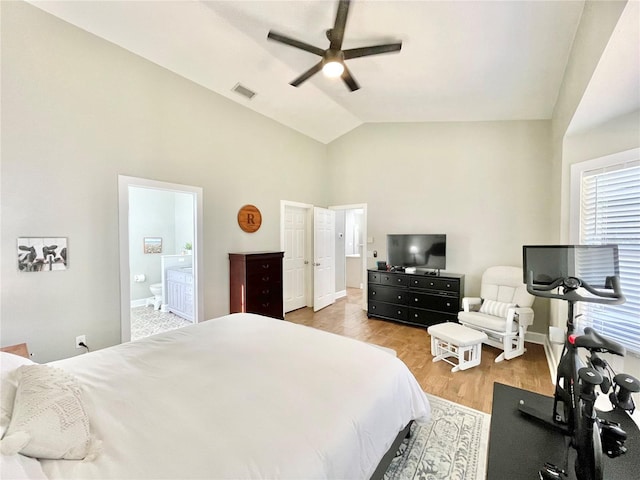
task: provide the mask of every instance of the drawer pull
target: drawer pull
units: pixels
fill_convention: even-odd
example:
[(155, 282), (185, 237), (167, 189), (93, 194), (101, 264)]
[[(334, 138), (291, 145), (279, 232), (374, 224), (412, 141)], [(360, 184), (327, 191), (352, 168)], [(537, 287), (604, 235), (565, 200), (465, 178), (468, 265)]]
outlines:
[(265, 295), (270, 293), (270, 290), (268, 289), (264, 289), (263, 291), (262, 289), (262, 294), (264, 294)]
[(401, 283), (402, 279), (401, 278), (397, 278), (397, 282), (400, 283)]
[(450, 307), (451, 305), (452, 304), (448, 302), (446, 303), (447, 307)]
[(430, 286), (433, 286), (435, 284), (432, 282), (430, 282)]
[(376, 291), (372, 291), (372, 295), (376, 295)]
[(401, 313), (401, 311), (398, 311), (397, 314), (400, 315)]
[(401, 300), (399, 299), (402, 299), (402, 296), (400, 295), (398, 295), (397, 298), (397, 299)]
[(264, 269), (268, 269), (270, 268), (270, 264), (266, 263), (268, 264), (262, 264), (262, 268)]
[(376, 308), (376, 306), (374, 305), (370, 307), (373, 309), (371, 310), (375, 310)]
[(270, 303), (271, 302), (265, 302), (267, 303), (263, 303), (262, 306), (266, 308), (269, 307)]
[(270, 277), (268, 276), (263, 276), (262, 279), (263, 282), (268, 282), (270, 279)]
[(418, 298), (414, 298), (414, 302), (418, 302), (420, 300)]

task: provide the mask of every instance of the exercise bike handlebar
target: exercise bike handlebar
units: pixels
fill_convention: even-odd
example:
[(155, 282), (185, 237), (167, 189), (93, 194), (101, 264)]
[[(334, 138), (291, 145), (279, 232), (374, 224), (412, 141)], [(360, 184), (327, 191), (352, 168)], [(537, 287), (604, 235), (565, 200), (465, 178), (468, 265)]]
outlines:
[[(622, 292), (618, 276), (613, 276), (607, 277), (607, 283), (611, 283), (612, 291), (605, 291), (594, 288), (584, 281), (575, 277), (570, 277), (558, 278), (548, 285), (533, 285), (533, 271), (527, 272), (527, 291), (533, 295), (548, 298), (558, 299), (576, 302), (579, 301), (584, 302), (616, 305), (624, 303), (626, 300)], [(582, 287), (594, 296), (585, 296), (578, 293), (577, 289)], [(552, 292), (560, 287), (563, 287), (563, 293), (558, 293)]]

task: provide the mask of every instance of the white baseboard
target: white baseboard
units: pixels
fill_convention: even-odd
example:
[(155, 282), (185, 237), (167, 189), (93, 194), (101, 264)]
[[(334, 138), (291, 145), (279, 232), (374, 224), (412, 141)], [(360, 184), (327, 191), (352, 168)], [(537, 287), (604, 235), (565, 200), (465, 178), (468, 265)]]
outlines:
[(527, 342), (544, 345), (547, 337), (546, 335), (542, 333), (534, 332), (527, 331), (525, 335), (525, 342)]
[(335, 292), (335, 299), (341, 298), (346, 296), (347, 294), (346, 288), (345, 290), (339, 291), (340, 292)]
[(552, 383), (555, 384), (556, 379), (557, 361), (550, 343), (548, 336), (542, 333), (536, 332), (527, 332), (525, 335), (525, 341), (527, 342), (544, 345), (543, 346), (548, 365)]
[[(148, 305), (147, 304), (147, 298), (142, 298), (144, 299), (132, 300), (131, 303), (131, 308), (139, 307)], [(150, 297), (151, 301), (153, 301), (153, 297)]]
[(556, 374), (558, 362), (554, 353), (554, 351), (548, 338), (549, 337), (545, 337), (544, 349), (547, 360), (551, 378), (552, 383), (555, 385), (556, 381)]

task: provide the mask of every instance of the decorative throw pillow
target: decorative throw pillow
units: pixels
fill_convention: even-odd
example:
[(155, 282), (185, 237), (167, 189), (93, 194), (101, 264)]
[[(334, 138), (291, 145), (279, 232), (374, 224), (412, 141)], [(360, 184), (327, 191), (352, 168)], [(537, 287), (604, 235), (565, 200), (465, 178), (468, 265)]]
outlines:
[(18, 368), (19, 379), (12, 416), (6, 433), (1, 442), (1, 450), (4, 455), (19, 453), (30, 457), (49, 459), (85, 459), (93, 448), (89, 420), (81, 396), (81, 389), (76, 379), (62, 370), (45, 365), (29, 365)]
[(482, 303), (479, 312), (490, 315), (505, 318), (507, 318), (507, 315), (510, 308), (514, 308), (517, 306), (515, 304), (511, 303), (500, 302), (486, 299)]
[(15, 354), (4, 352), (0, 352), (0, 439), (3, 436), (9, 424), (13, 408), (18, 381), (17, 369), (23, 365), (35, 365), (35, 363), (29, 359)]

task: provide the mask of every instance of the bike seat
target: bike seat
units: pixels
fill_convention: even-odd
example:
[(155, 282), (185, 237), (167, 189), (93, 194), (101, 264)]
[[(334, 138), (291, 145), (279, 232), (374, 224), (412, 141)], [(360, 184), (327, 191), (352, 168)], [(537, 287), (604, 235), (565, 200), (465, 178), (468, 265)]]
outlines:
[(625, 348), (616, 342), (610, 340), (594, 331), (591, 327), (586, 327), (583, 335), (577, 336), (574, 343), (577, 347), (581, 347), (598, 352), (607, 352), (622, 356), (625, 356)]

